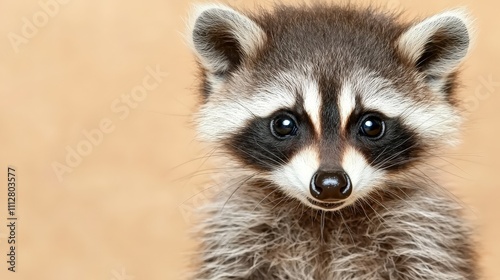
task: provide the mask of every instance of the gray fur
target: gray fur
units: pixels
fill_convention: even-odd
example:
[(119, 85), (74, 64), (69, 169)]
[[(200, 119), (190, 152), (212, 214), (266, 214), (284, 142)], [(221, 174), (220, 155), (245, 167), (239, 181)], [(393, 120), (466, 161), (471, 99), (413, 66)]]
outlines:
[[(310, 7), (277, 6), (274, 10), (255, 13), (243, 13), (218, 5), (205, 6), (197, 11), (190, 28), (192, 45), (200, 64), (202, 105), (197, 115), (199, 138), (212, 145), (223, 156), (220, 168), (225, 171), (211, 202), (200, 209), (200, 223), (196, 233), (201, 245), (193, 260), (194, 270), (191, 278), (196, 280), (263, 279), (345, 280), (350, 279), (478, 279), (473, 234), (462, 217), (462, 206), (428, 177), (427, 163), (438, 148), (456, 143), (457, 129), (461, 122), (456, 97), (458, 68), (470, 47), (470, 25), (463, 11), (450, 11), (420, 22), (405, 23), (395, 15), (371, 9), (318, 4)], [(341, 166), (354, 179), (353, 194), (341, 207), (325, 212), (307, 202), (309, 181), (312, 173), (326, 166)], [(376, 111), (393, 121), (393, 141), (375, 152), (374, 144), (363, 144), (352, 131), (359, 114)], [(267, 121), (279, 109), (302, 114), (302, 131), (291, 149), (281, 142), (282, 150), (272, 152), (273, 144), (266, 147), (258, 143), (274, 143)]]
[(201, 209), (203, 220), (198, 232), (202, 244), (197, 259), (196, 273), (192, 279), (204, 280), (241, 279), (289, 279), (320, 280), (375, 279), (443, 279), (465, 280), (478, 279), (475, 262), (474, 243), (470, 236), (471, 232), (460, 217), (461, 207), (445, 193), (432, 187), (430, 181), (406, 182), (401, 178), (396, 178), (398, 185), (388, 186), (385, 192), (376, 193), (352, 206), (333, 212), (313, 210), (290, 198), (283, 198), (271, 188), (248, 182), (242, 185), (236, 184), (249, 177), (243, 176), (228, 184), (228, 189), (217, 197), (212, 203)]

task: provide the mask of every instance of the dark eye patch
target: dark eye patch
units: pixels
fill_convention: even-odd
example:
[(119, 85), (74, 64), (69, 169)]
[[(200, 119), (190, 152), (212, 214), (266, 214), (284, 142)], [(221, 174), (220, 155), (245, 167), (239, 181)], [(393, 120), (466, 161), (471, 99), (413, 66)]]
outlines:
[[(350, 142), (362, 152), (370, 165), (378, 169), (395, 170), (407, 167), (416, 160), (424, 148), (423, 144), (419, 138), (419, 135), (411, 128), (404, 124), (403, 119), (398, 117), (392, 118), (385, 117), (380, 113), (366, 112), (361, 108), (357, 108), (349, 118), (349, 128)], [(384, 129), (382, 137), (374, 139), (360, 133), (360, 128), (367, 115), (378, 115), (384, 122)]]
[(277, 115), (283, 115), (283, 112), (277, 112), (271, 116), (264, 118), (256, 118), (247, 123), (240, 131), (232, 136), (225, 144), (228, 149), (244, 164), (255, 168), (262, 171), (269, 171), (286, 164), (300, 149), (312, 141), (313, 134), (311, 122), (305, 114), (286, 112), (286, 114), (293, 114), (297, 127), (294, 137), (277, 138), (273, 133), (270, 125)]

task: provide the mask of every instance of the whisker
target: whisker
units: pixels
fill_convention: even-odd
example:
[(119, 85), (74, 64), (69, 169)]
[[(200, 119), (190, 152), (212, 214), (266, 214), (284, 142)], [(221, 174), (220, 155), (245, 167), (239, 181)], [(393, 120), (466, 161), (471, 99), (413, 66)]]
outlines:
[(220, 211), (221, 214), (224, 208), (228, 202), (236, 192), (238, 190), (247, 182), (256, 176), (258, 174), (253, 174), (244, 179), (238, 187), (232, 192), (223, 205)]

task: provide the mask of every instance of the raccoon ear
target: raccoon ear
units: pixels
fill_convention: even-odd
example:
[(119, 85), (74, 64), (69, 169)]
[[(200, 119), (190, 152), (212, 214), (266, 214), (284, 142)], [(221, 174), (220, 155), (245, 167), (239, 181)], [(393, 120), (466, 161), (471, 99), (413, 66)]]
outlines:
[(223, 74), (234, 69), (241, 63), (244, 58), (254, 55), (258, 48), (264, 44), (266, 36), (261, 27), (248, 17), (226, 6), (213, 4), (197, 6), (191, 22), (190, 32), (192, 45), (202, 65), (205, 69), (213, 74)]
[(458, 67), (468, 52), (470, 46), (471, 36), (471, 22), (464, 10), (451, 10), (428, 18), (417, 24), (412, 26), (400, 36), (397, 43), (397, 47), (404, 57), (410, 61), (417, 70), (423, 73), (431, 86), (440, 91), (447, 83), (447, 78), (456, 71)]

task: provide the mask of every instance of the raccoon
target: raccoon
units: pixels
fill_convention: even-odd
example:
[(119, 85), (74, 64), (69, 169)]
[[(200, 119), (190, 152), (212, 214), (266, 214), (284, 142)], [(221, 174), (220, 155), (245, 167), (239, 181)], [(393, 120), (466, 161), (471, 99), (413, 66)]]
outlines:
[(473, 232), (463, 218), (463, 206), (432, 179), (434, 168), (429, 162), (445, 147), (456, 144), (462, 123), (457, 95), (459, 67), (469, 51), (473, 34), (469, 17), (463, 9), (446, 11), (419, 21), (406, 22), (398, 14), (374, 8), (349, 5), (317, 4), (298, 6), (277, 5), (273, 9), (244, 12), (219, 4), (199, 5), (193, 14), (188, 35), (200, 68), (200, 106), (195, 116), (199, 139), (213, 147), (220, 160), (218, 168), (222, 174), (217, 180), (218, 192), (199, 210), (202, 216), (196, 232), (200, 245), (194, 259), (193, 280), (256, 279), (348, 280), (352, 279), (479, 279)]

